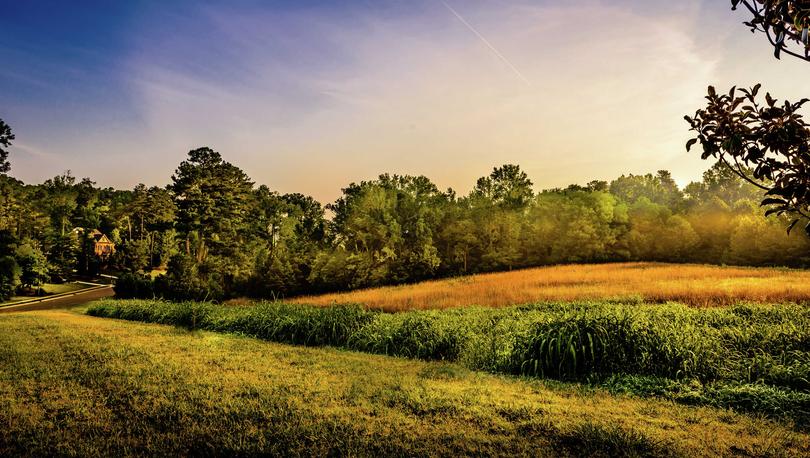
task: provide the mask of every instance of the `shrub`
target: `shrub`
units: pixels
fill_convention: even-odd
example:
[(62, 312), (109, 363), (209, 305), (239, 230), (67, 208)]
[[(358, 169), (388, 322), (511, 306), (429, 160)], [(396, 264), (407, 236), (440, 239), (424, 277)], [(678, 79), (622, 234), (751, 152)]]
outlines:
[(201, 301), (218, 301), (225, 298), (224, 279), (214, 258), (210, 257), (205, 263), (199, 264), (190, 256), (186, 254), (177, 254), (171, 258), (167, 274), (157, 278), (154, 287), (157, 295), (163, 298), (180, 301), (192, 300)]
[(0, 257), (0, 301), (8, 300), (12, 296), (13, 296), (20, 282), (20, 277), (21, 271), (14, 258), (10, 256)]
[(147, 275), (135, 273), (123, 273), (117, 280), (114, 289), (117, 298), (128, 299), (136, 298), (143, 299), (154, 298), (155, 293), (154, 288), (154, 283), (151, 278)]

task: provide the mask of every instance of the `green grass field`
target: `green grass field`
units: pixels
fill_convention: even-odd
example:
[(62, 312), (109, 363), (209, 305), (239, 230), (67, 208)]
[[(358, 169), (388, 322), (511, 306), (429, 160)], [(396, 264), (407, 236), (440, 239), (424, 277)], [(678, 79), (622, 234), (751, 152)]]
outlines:
[(87, 312), (92, 315), (182, 326), (188, 328), (237, 333), (276, 342), (319, 346), (328, 345), (371, 353), (456, 362), (470, 369), (565, 381), (576, 381), (618, 392), (661, 397), (686, 404), (714, 405), (776, 418), (807, 428), (810, 422), (810, 308), (800, 305), (741, 305), (725, 308), (697, 309), (678, 304), (554, 303), (502, 308), (470, 308), (439, 311), (417, 311), (388, 314), (350, 306), (318, 307), (270, 303), (247, 307), (220, 306), (211, 304), (112, 300), (92, 305)]
[(554, 300), (523, 305), (386, 312), (357, 305), (312, 306), (278, 302), (221, 304), (148, 300), (104, 300), (76, 310), (18, 313), (0, 318), (0, 455), (59, 455), (428, 456), (810, 456), (810, 306), (803, 303), (742, 303), (706, 308), (634, 298)]
[[(46, 284), (42, 286), (47, 295), (53, 295), (67, 293), (89, 288), (91, 286), (72, 282), (71, 283), (55, 284)], [(12, 296), (9, 300), (0, 304), (0, 306), (5, 305), (10, 305), (19, 302), (28, 300), (42, 298), (35, 296)]]
[(659, 456), (800, 456), (810, 454), (810, 435), (785, 423), (709, 407), (684, 406), (669, 401), (613, 394), (583, 385), (484, 374), (448, 362), (428, 362), (321, 348), (282, 345), (235, 335), (97, 318), (67, 311), (50, 311), (0, 316), (0, 417), (0, 455), (29, 455), (323, 455), (400, 456), (404, 455)]

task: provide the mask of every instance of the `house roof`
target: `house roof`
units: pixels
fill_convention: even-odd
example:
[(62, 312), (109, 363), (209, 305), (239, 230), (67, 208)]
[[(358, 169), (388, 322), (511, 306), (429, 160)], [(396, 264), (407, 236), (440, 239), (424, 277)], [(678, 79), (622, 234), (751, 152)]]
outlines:
[[(113, 243), (107, 236), (97, 229), (93, 229), (89, 234), (92, 239), (93, 239), (95, 243), (108, 243), (112, 244)], [(84, 233), (85, 229), (80, 227), (75, 227), (70, 233), (76, 234), (80, 234)]]
[(107, 236), (100, 232), (96, 233), (98, 234), (93, 233), (93, 238), (96, 243), (112, 243), (110, 239)]

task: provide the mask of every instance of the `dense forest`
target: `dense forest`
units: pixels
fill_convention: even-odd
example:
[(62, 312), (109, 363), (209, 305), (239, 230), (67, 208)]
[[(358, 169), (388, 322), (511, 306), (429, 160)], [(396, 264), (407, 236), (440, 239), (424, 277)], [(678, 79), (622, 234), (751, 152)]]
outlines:
[[(374, 180), (348, 184), (337, 201), (324, 205), (302, 194), (279, 194), (263, 185), (257, 187), (243, 171), (209, 148), (194, 149), (178, 167), (166, 188), (140, 185), (131, 190), (100, 189), (90, 178), (77, 179), (68, 172), (36, 185), (26, 184), (3, 172), (0, 177), (0, 296), (51, 281), (104, 272), (120, 276), (118, 290), (121, 295), (218, 300), (235, 296), (272, 297), (417, 281), (432, 278), (561, 263), (624, 261), (628, 260), (798, 266), (810, 265), (810, 240), (801, 230), (786, 235), (784, 217), (762, 217), (762, 191), (745, 182), (719, 163), (704, 173), (703, 179), (680, 190), (667, 170), (645, 175), (624, 175), (615, 179), (535, 192), (531, 179), (516, 165), (507, 164), (478, 179), (469, 195), (459, 196), (451, 189), (442, 192), (428, 177), (383, 174)], [(92, 251), (92, 232), (99, 231), (115, 243), (115, 253), (100, 256)]]

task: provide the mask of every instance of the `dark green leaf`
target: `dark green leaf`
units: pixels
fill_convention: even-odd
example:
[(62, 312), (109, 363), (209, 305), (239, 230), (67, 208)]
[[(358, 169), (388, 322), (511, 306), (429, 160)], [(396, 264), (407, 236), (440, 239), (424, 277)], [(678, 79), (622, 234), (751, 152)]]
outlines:
[(794, 219), (790, 224), (787, 229), (787, 233), (789, 236), (791, 232), (794, 227), (799, 221), (799, 219)]
[(766, 199), (765, 199), (761, 202), (761, 206), (770, 205), (786, 205), (787, 203), (786, 201), (782, 199), (768, 198)]

